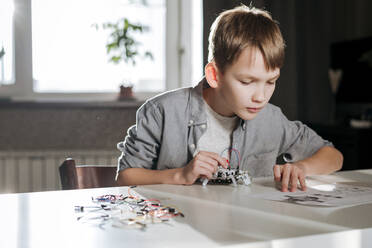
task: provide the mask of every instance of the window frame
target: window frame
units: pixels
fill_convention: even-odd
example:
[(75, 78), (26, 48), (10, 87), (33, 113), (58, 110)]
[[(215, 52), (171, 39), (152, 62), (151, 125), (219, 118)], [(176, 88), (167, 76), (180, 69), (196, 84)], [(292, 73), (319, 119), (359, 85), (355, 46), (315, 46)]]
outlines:
[[(0, 97), (5, 97), (17, 101), (31, 101), (35, 100), (46, 101), (83, 101), (87, 100), (104, 101), (109, 101), (116, 100), (118, 92), (102, 93), (98, 92), (92, 93), (42, 93), (33, 91), (32, 54), (32, 25), (31, 0), (14, 0), (15, 11), (13, 18), (13, 24), (14, 30), (13, 34), (14, 46), (14, 73), (15, 77), (14, 84), (8, 85), (0, 85)], [(191, 25), (186, 25), (192, 18), (190, 9), (193, 1), (185, 0), (166, 0), (166, 26), (165, 77), (166, 91), (180, 87), (191, 86), (191, 73), (189, 73), (192, 63), (190, 59), (191, 47), (187, 44), (191, 44)], [(135, 95), (138, 100), (144, 100), (162, 92), (136, 92)]]

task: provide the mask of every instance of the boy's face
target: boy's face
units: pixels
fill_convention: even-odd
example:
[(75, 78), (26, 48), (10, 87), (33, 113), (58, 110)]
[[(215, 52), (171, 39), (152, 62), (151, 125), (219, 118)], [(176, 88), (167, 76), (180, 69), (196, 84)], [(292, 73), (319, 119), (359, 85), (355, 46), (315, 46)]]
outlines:
[(217, 72), (217, 78), (218, 84), (217, 88), (221, 102), (220, 106), (221, 114), (227, 116), (231, 116), (236, 115), (245, 120), (253, 120), (259, 112), (269, 101), (274, 91), (276, 81), (280, 74), (280, 69), (278, 68), (268, 71), (265, 66), (264, 60), (261, 52), (257, 49), (246, 48), (242, 52), (236, 62), (227, 68), (224, 73)]

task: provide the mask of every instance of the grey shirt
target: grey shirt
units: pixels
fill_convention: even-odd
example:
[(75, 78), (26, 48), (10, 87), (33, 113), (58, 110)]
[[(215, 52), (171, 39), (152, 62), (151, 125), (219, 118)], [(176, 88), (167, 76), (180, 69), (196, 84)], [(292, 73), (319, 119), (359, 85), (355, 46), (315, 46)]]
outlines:
[[(167, 169), (184, 167), (193, 157), (198, 141), (205, 131), (207, 123), (206, 108), (202, 95), (203, 88), (208, 87), (204, 78), (196, 87), (183, 88), (167, 92), (150, 99), (138, 109), (136, 119), (136, 124), (130, 128), (124, 141), (118, 144), (118, 149), (122, 152), (118, 164), (118, 172), (127, 168)], [(240, 163), (240, 169), (247, 170), (253, 177), (274, 175), (272, 169), (278, 156), (284, 154), (287, 162), (296, 162), (312, 155), (323, 146), (333, 146), (330, 142), (324, 140), (311, 129), (298, 121), (289, 121), (284, 115), (279, 108), (271, 104), (267, 104), (257, 115), (253, 120), (240, 120), (232, 135), (232, 148), (240, 152), (240, 162), (237, 156), (232, 156), (229, 162), (233, 165)]]

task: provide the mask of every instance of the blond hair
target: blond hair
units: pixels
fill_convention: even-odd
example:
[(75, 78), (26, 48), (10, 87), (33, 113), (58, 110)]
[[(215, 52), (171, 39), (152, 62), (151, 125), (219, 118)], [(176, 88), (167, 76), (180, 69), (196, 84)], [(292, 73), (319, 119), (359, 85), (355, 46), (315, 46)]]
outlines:
[(277, 22), (273, 20), (270, 14), (266, 11), (252, 7), (242, 5), (233, 9), (222, 12), (212, 24), (209, 36), (209, 49), (208, 62), (214, 60), (219, 70), (223, 73), (228, 66), (232, 65), (246, 47), (259, 49), (264, 59), (265, 63), (266, 69), (271, 70), (282, 67), (284, 62), (284, 54), (285, 44)]

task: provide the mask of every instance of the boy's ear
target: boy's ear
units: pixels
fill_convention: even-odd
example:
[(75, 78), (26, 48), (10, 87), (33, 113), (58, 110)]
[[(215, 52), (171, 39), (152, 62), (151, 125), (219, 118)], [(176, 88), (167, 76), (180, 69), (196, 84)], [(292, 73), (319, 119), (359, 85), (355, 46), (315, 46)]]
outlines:
[(205, 67), (205, 76), (208, 83), (211, 88), (215, 88), (218, 87), (218, 69), (214, 61), (210, 61)]

